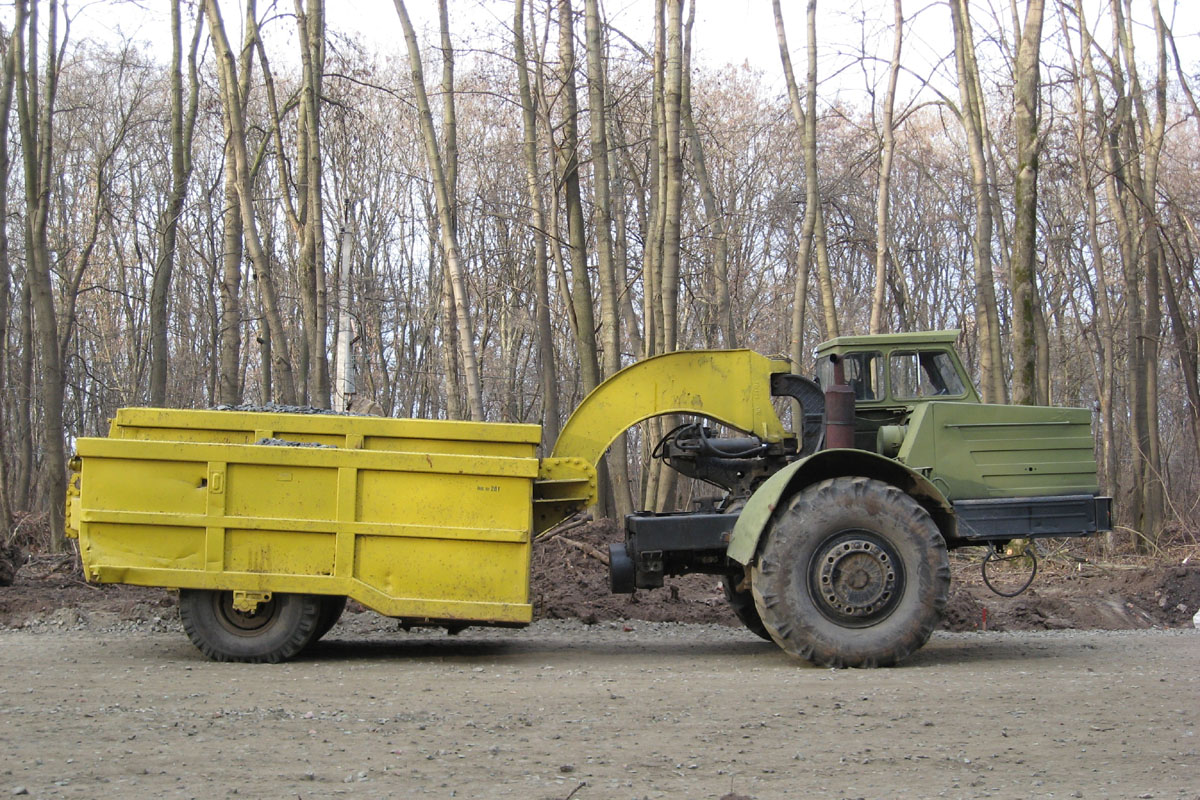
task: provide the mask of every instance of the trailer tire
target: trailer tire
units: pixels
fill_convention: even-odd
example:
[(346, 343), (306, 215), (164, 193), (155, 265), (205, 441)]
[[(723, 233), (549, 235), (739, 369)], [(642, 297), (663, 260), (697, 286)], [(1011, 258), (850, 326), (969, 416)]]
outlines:
[(183, 589), (180, 593), (180, 616), (184, 629), (192, 643), (208, 658), (222, 662), (277, 663), (294, 657), (312, 641), (317, 630), (322, 608), (321, 599), (315, 595), (275, 593), (252, 614), (233, 609), (233, 592)]
[(923, 645), (942, 618), (949, 591), (950, 573), (945, 542), (929, 513), (911, 497), (891, 484), (861, 477), (838, 477), (819, 482), (800, 491), (770, 524), (760, 556), (750, 570), (756, 608), (773, 640), (789, 654), (829, 668), (892, 666)]
[(347, 597), (338, 595), (328, 595), (319, 597), (321, 605), (318, 624), (311, 642), (315, 642), (325, 636), (339, 620), (346, 606)]
[(751, 590), (747, 588), (740, 589), (736, 588), (745, 580), (742, 575), (733, 573), (723, 576), (722, 583), (725, 596), (728, 601), (733, 612), (737, 618), (745, 627), (756, 635), (768, 641), (772, 641), (772, 637), (763, 623), (755, 604), (754, 598)]

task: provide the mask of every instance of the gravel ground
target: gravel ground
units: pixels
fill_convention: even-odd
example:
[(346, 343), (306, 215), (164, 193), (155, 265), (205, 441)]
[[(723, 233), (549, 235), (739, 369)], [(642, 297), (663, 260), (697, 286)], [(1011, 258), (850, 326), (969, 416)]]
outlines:
[(0, 631), (0, 795), (40, 797), (431, 797), (601, 798), (1149, 798), (1200, 799), (1200, 677), (1200, 632), (1192, 630), (941, 633), (898, 669), (833, 671), (801, 665), (742, 629), (719, 625), (545, 620), (525, 630), (472, 630), (452, 638), (429, 630), (404, 634), (374, 614), (348, 614), (323, 642), (297, 662), (274, 666), (209, 663), (188, 643), (171, 616), (139, 622), (67, 610), (18, 630)]

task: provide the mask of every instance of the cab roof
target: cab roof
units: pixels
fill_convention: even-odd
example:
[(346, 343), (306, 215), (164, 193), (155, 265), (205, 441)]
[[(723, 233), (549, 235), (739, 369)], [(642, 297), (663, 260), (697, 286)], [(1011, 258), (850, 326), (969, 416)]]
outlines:
[(830, 352), (851, 349), (873, 348), (888, 349), (900, 346), (917, 346), (940, 345), (953, 346), (959, 337), (961, 330), (955, 329), (948, 330), (866, 335), (840, 336), (817, 345), (816, 350), (818, 357)]

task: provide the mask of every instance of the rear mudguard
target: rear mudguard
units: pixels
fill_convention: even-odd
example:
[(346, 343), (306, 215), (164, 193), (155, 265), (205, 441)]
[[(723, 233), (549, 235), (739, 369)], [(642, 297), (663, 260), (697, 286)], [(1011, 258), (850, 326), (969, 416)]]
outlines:
[(955, 539), (956, 523), (953, 507), (936, 486), (923, 476), (894, 460), (868, 451), (853, 449), (833, 449), (821, 451), (791, 464), (777, 472), (762, 484), (748, 500), (737, 521), (727, 551), (729, 559), (748, 566), (756, 556), (761, 536), (779, 505), (807, 486), (830, 477), (861, 476), (893, 484), (913, 497), (930, 513), (946, 540)]

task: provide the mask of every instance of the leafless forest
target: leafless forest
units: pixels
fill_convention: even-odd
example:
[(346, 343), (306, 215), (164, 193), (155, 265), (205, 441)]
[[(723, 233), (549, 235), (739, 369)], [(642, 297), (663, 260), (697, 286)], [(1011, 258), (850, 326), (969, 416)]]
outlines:
[[(753, 68), (692, 63), (694, 6), (681, 0), (654, 0), (645, 30), (617, 29), (598, 0), (493, 1), (490, 29), (463, 23), (476, 3), (439, 1), (440, 25), (413, 25), (403, 0), (387, 10), (395, 47), (382, 53), (327, 25), (323, 0), (170, 0), (174, 45), (157, 52), (135, 42), (92, 38), (71, 24), (77, 9), (57, 0), (17, 0), (0, 10), (4, 43), (0, 111), (0, 387), (0, 518), (9, 541), (43, 530), (34, 546), (60, 547), (65, 474), (74, 436), (102, 434), (117, 407), (140, 404), (192, 407), (263, 402), (324, 407), (343, 405), (336, 341), (350, 337), (357, 409), (376, 402), (385, 415), (542, 423), (548, 444), (581, 397), (607, 375), (648, 355), (686, 348), (743, 347), (789, 356), (806, 372), (813, 344), (837, 334), (961, 327), (963, 353), (987, 401), (1092, 406), (1102, 485), (1115, 496), (1121, 528), (1108, 545), (1145, 552), (1195, 536), (1200, 483), (1200, 279), (1200, 113), (1192, 88), (1200, 79), (1197, 32), (1175, 36), (1176, 0), (876, 0), (862, 35), (885, 44), (860, 55), (864, 102), (848, 103), (819, 73), (822, 32), (809, 2), (773, 0), (778, 54), (770, 81)], [(610, 450), (608, 512), (685, 504), (687, 490), (647, 463), (657, 427), (647, 422)], [(907, 65), (908, 13), (944, 17), (949, 92)]]

